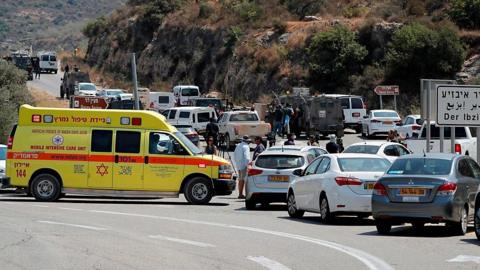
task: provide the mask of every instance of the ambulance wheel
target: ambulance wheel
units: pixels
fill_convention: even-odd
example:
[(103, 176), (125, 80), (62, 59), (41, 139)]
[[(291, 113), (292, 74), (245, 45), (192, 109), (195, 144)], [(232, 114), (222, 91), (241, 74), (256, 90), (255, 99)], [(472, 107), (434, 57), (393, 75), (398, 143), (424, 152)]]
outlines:
[(49, 202), (57, 200), (61, 194), (61, 189), (59, 181), (56, 177), (50, 174), (40, 174), (35, 177), (32, 182), (30, 189), (32, 194), (36, 200), (41, 201)]
[(184, 189), (184, 195), (187, 201), (192, 204), (206, 204), (210, 201), (213, 196), (214, 191), (211, 183), (208, 179), (201, 177), (194, 177), (187, 182)]

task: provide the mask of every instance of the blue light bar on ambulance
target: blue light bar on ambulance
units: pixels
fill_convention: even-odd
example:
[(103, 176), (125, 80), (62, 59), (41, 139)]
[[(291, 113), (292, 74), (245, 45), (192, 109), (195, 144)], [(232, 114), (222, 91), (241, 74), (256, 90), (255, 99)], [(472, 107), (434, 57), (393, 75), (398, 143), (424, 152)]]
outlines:
[(43, 118), (43, 122), (46, 123), (52, 123), (53, 121), (53, 116), (51, 115), (44, 115)]
[(130, 118), (128, 117), (121, 117), (120, 120), (120, 124), (123, 125), (129, 125), (130, 123)]

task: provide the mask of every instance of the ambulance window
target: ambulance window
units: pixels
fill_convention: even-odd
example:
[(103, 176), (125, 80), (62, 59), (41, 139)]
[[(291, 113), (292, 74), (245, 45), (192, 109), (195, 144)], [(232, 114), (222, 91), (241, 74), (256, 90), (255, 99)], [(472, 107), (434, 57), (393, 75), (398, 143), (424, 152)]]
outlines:
[(116, 146), (115, 148), (117, 153), (139, 153), (140, 151), (141, 132), (126, 131), (117, 131), (116, 134)]
[(94, 152), (111, 152), (112, 150), (112, 131), (110, 130), (92, 130), (92, 136), (91, 151)]
[(175, 138), (167, 134), (155, 132), (150, 132), (149, 137), (149, 154), (172, 155), (181, 155), (186, 154), (186, 152), (181, 145), (177, 142)]

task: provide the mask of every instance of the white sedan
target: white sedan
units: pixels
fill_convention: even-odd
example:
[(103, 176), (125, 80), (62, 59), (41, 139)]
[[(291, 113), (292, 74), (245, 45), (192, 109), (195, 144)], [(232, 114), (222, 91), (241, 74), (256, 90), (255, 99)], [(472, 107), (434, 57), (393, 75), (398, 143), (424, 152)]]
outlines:
[(387, 134), (389, 130), (394, 130), (397, 126), (397, 124), (401, 122), (401, 119), (396, 111), (390, 110), (371, 110), (368, 116), (366, 116), (362, 123), (362, 135), (365, 137), (369, 137), (374, 135), (383, 134)]
[(295, 179), (290, 183), (287, 196), (287, 209), (290, 217), (298, 218), (302, 217), (305, 211), (320, 213), (322, 222), (328, 223), (332, 220), (334, 216), (343, 214), (356, 215), (360, 218), (368, 217), (371, 213), (371, 199), (374, 185), (377, 181), (391, 165), (389, 161), (379, 156), (364, 154), (333, 154), (321, 156), (315, 160), (302, 172), (298, 170), (294, 172), (302, 176)]
[(399, 134), (403, 137), (408, 138), (415, 137), (415, 135), (418, 137), (421, 128), (424, 120), (422, 119), (420, 115), (408, 115), (404, 120), (403, 122), (397, 125), (396, 129)]
[(354, 153), (371, 154), (378, 155), (387, 159), (392, 163), (400, 156), (411, 154), (412, 152), (407, 148), (403, 145), (399, 143), (388, 142), (376, 141), (367, 141), (359, 143), (355, 143), (347, 147), (342, 153)]

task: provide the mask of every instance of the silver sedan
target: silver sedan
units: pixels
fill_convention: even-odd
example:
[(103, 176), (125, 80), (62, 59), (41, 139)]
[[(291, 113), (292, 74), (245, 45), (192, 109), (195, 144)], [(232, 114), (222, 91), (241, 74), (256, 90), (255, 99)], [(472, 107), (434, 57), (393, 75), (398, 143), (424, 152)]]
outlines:
[(467, 230), (467, 223), (473, 219), (476, 196), (480, 181), (480, 167), (474, 160), (467, 156), (435, 153), (435, 154), (408, 155), (400, 157), (395, 161), (385, 175), (375, 184), (372, 199), (372, 214), (376, 221), (377, 231), (381, 234), (389, 234), (392, 225), (410, 223), (416, 228), (422, 228), (425, 223), (445, 223), (455, 234), (464, 235)]

